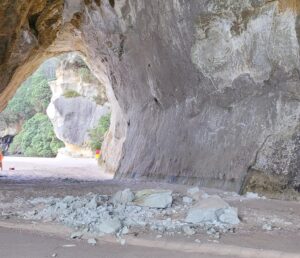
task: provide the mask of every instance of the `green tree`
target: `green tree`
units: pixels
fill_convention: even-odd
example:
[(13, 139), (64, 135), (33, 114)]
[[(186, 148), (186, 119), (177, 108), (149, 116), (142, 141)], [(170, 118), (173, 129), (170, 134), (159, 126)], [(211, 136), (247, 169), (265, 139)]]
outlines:
[(8, 151), (13, 154), (18, 153), (22, 153), (26, 156), (48, 157), (52, 157), (57, 155), (57, 150), (65, 145), (62, 142), (56, 138), (52, 125), (47, 115), (40, 113), (36, 113), (33, 117), (26, 121), (21, 132), (15, 137)]
[(13, 99), (9, 102), (7, 107), (0, 115), (0, 119), (5, 119), (5, 121), (13, 123), (21, 119), (26, 120), (30, 118), (35, 114), (39, 112), (44, 114), (48, 105), (49, 105), (52, 94), (46, 78), (42, 71), (43, 70), (39, 70), (30, 77), (25, 81), (17, 91)]

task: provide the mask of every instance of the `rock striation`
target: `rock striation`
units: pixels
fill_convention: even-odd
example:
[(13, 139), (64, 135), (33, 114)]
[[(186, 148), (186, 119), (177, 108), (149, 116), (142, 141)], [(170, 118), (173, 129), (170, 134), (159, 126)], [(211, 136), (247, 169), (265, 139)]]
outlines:
[[(36, 68), (44, 59), (62, 52), (80, 50), (98, 79), (105, 85), (108, 98), (112, 106), (112, 123), (104, 145), (103, 156), (107, 169), (116, 173), (116, 178), (153, 179), (197, 184), (239, 191), (245, 189), (246, 178), (255, 170), (258, 175), (267, 175), (272, 178), (279, 173), (285, 180), (283, 188), (299, 189), (299, 178), (298, 151), (299, 143), (296, 136), (299, 128), (300, 65), (299, 52), (300, 28), (300, 5), (298, 0), (278, 0), (274, 1), (260, 0), (164, 1), (130, 0), (126, 1), (62, 0), (46, 1), (15, 0), (1, 2), (0, 9), (0, 104), (2, 109), (22, 80)], [(280, 154), (293, 152), (288, 158)], [(279, 155), (279, 166), (273, 164)], [(282, 167), (286, 160), (290, 165)]]

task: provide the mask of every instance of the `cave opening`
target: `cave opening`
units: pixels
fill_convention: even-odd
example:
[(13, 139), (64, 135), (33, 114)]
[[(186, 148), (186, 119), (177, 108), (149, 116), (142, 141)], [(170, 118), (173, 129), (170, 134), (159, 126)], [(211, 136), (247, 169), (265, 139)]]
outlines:
[[(23, 82), (5, 109), (0, 114), (0, 139), (1, 149), (5, 157), (3, 163), (4, 167), (1, 176), (20, 175), (32, 176), (31, 171), (38, 177), (62, 177), (82, 179), (110, 179), (112, 174), (104, 175), (101, 148), (110, 126), (111, 114), (111, 106), (106, 93), (106, 85), (97, 79), (84, 58), (79, 52), (69, 52), (48, 59), (40, 65), (38, 69)], [(13, 174), (9, 170), (14, 170)]]

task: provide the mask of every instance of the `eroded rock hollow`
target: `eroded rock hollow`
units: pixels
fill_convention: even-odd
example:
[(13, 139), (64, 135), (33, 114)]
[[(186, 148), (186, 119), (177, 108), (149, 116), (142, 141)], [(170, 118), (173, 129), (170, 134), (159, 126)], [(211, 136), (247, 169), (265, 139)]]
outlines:
[(154, 179), (198, 184), (239, 191), (252, 182), (257, 173), (264, 178), (278, 177), (285, 179), (280, 189), (288, 187), (299, 189), (299, 167), (300, 65), (299, 52), (300, 30), (300, 4), (298, 0), (279, 0), (275, 1), (259, 0), (194, 1), (182, 0), (151, 1), (145, 0), (38, 0), (6, 0), (0, 4), (0, 105), (2, 109), (18, 86), (42, 61), (51, 56), (70, 51), (80, 51), (99, 80), (106, 86), (107, 94), (112, 106), (112, 123), (103, 148), (103, 157), (107, 170), (115, 172), (117, 177)]

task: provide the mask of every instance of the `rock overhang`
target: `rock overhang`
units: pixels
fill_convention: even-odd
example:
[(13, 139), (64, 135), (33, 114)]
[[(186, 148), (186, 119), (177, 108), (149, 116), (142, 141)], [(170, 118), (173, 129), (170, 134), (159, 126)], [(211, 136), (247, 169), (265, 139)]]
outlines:
[[(61, 1), (36, 2), (36, 11), (20, 12), (28, 1), (21, 1), (25, 5), (15, 1), (6, 2), (1, 6), (2, 16), (9, 7), (15, 18), (8, 14), (0, 27), (2, 46), (0, 56), (5, 58), (0, 67), (3, 71), (1, 81), (2, 92), (0, 96), (2, 108), (22, 80), (35, 69), (44, 58), (66, 51), (79, 50), (85, 55), (97, 77), (106, 83), (113, 106), (113, 121), (105, 145), (106, 153), (112, 152), (117, 153), (117, 158), (106, 157), (108, 167), (115, 171), (117, 177), (152, 178), (162, 180), (198, 183), (204, 185), (239, 190), (250, 166), (255, 167), (256, 157), (269, 135), (293, 134), (299, 123), (299, 105), (298, 101), (299, 87), (299, 4), (298, 0), (282, 1), (226, 1), (196, 2), (184, 1), (180, 2), (166, 1), (160, 4), (150, 1), (116, 1), (113, 5), (108, 1)], [(32, 31), (34, 19), (29, 17), (38, 14), (36, 31)], [(13, 33), (22, 44), (6, 44), (13, 39)], [(7, 30), (5, 24), (13, 23), (12, 30)], [(23, 55), (12, 55), (21, 51)], [(24, 28), (28, 31), (24, 37)]]

